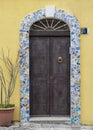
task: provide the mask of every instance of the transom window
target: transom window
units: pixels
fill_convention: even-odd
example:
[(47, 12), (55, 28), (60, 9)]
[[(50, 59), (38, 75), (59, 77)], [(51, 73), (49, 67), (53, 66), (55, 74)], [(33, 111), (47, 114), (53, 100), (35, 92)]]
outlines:
[(34, 25), (32, 25), (30, 30), (33, 31), (33, 30), (36, 31), (34, 30), (39, 31), (69, 31), (69, 29), (68, 24), (64, 22), (61, 20), (57, 19), (47, 18), (48, 19), (43, 19), (38, 21), (34, 23), (32, 24)]

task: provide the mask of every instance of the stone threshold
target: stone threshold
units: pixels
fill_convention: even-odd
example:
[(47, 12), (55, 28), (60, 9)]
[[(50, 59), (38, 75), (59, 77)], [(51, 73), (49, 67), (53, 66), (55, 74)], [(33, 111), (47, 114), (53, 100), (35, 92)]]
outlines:
[(62, 121), (69, 121), (70, 123), (70, 117), (31, 117), (30, 120), (30, 122), (35, 122), (36, 120), (36, 122), (40, 121), (38, 122), (43, 121), (41, 122), (45, 121), (43, 122), (47, 121), (45, 122), (50, 121), (54, 121), (52, 122), (57, 121), (55, 122)]

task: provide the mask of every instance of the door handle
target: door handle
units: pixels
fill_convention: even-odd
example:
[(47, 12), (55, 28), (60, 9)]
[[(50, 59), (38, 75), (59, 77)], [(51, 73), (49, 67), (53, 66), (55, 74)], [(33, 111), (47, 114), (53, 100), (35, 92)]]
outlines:
[(63, 58), (61, 57), (62, 56), (58, 57), (57, 61), (59, 62), (57, 63), (62, 63), (63, 62)]

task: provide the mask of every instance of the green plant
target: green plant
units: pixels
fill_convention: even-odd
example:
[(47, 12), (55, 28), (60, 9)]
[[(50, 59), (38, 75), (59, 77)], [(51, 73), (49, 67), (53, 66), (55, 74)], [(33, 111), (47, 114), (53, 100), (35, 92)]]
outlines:
[(1, 99), (0, 107), (4, 108), (5, 106), (5, 108), (13, 106), (8, 104), (10, 104), (10, 99), (14, 91), (15, 87), (15, 85), (19, 69), (19, 64), (20, 66), (19, 61), (19, 52), (18, 52), (15, 63), (13, 65), (13, 63), (9, 56), (9, 54), (8, 52), (8, 56), (5, 56), (3, 49), (2, 52), (2, 57), (0, 58), (3, 62), (7, 71), (9, 75), (9, 77), (8, 82), (5, 76), (3, 67), (1, 65), (0, 68), (0, 87), (1, 85), (0, 90), (1, 88), (0, 101)]

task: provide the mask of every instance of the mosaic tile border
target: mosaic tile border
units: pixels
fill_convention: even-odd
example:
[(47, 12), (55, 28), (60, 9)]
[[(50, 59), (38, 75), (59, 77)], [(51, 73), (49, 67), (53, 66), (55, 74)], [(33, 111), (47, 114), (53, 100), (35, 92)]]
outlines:
[[(62, 20), (67, 23), (70, 29), (70, 52), (71, 54), (70, 65), (71, 63), (70, 68), (70, 86), (71, 104), (71, 108), (70, 106), (71, 114), (71, 122), (74, 124), (79, 125), (80, 123), (80, 27), (77, 18), (73, 15), (63, 10), (59, 10), (55, 9), (54, 13), (53, 11), (52, 14), (53, 18), (57, 18)], [(29, 122), (30, 116), (29, 111), (30, 113), (29, 104), (29, 67), (29, 30), (32, 24), (38, 20), (45, 18), (46, 18), (46, 13), (44, 13), (48, 10), (49, 13), (49, 10), (45, 8), (46, 9), (42, 9), (30, 14), (29, 14), (22, 20), (20, 28), (20, 86), (21, 84), (20, 93), (20, 119), (22, 123), (24, 123)]]

